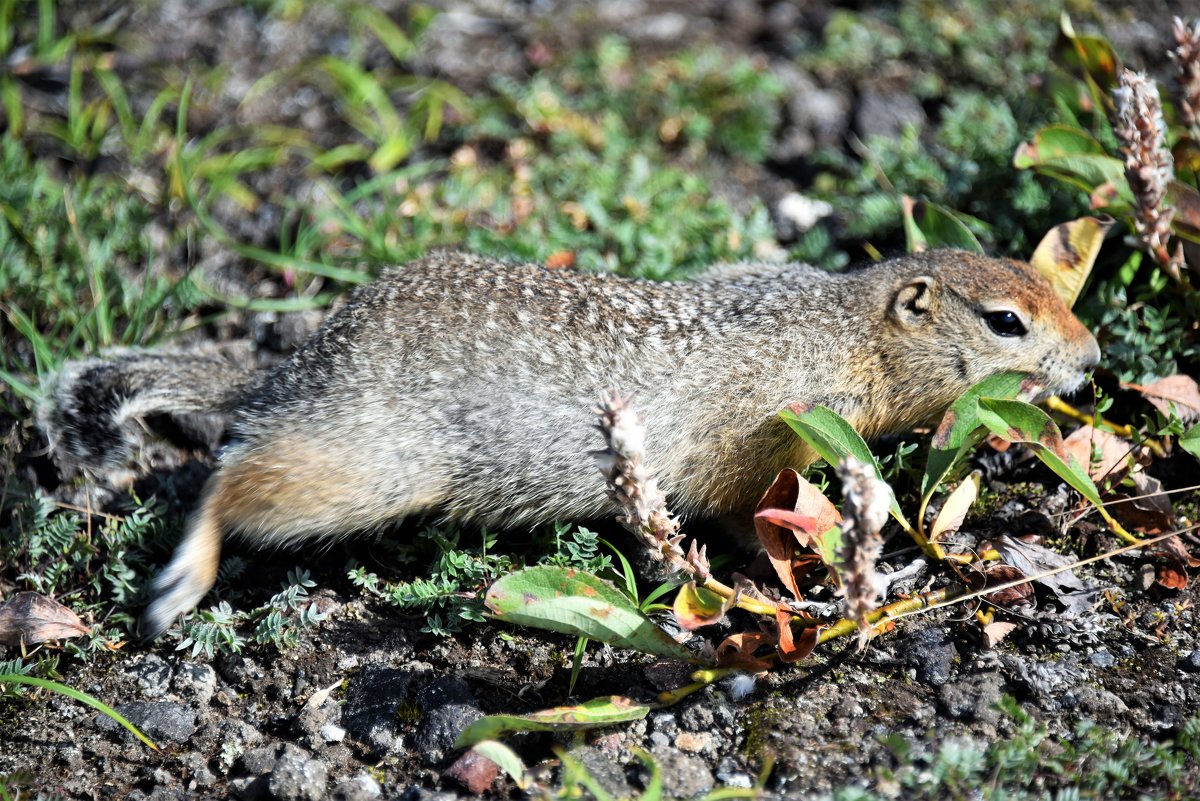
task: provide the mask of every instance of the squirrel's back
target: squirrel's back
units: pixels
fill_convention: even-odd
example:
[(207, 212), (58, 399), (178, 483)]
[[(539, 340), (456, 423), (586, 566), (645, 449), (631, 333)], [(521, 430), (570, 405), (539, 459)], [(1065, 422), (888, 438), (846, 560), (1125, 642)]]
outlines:
[(178, 554), (156, 584), (157, 598), (145, 618), (151, 634), (197, 603), (215, 576), (217, 546), (224, 532), (272, 543), (343, 534), (419, 513), (507, 526), (606, 514), (611, 508), (591, 454), (599, 445), (591, 409), (606, 387), (633, 393), (647, 427), (647, 457), (678, 508), (686, 513), (719, 514), (750, 509), (779, 468), (804, 466), (814, 457), (777, 417), (779, 409), (796, 402), (821, 403), (841, 413), (868, 438), (935, 420), (967, 387), (1004, 370), (1027, 373), (1050, 392), (1074, 389), (1099, 358), (1096, 342), (1031, 267), (1022, 263), (939, 250), (836, 276), (804, 265), (746, 265), (718, 268), (690, 283), (659, 283), (501, 263), (475, 255), (439, 254), (406, 266), (359, 290), (303, 346), (246, 394), (234, 413), (231, 440)]

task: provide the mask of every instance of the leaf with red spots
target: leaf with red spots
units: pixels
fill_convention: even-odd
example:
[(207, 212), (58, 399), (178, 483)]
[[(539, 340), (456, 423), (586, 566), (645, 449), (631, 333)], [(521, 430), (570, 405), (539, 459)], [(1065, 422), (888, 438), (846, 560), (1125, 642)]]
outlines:
[(571, 634), (668, 658), (694, 661), (694, 655), (677, 643), (644, 614), (631, 599), (610, 582), (586, 573), (555, 566), (538, 566), (520, 570), (499, 579), (488, 590), (484, 603), (495, 618), (507, 622)]
[(494, 740), (507, 733), (519, 731), (572, 731), (585, 730), (645, 718), (650, 711), (650, 707), (623, 696), (608, 696), (590, 700), (581, 704), (551, 708), (523, 715), (489, 715), (474, 721), (460, 734), (455, 743), (456, 748), (467, 747), (486, 740)]

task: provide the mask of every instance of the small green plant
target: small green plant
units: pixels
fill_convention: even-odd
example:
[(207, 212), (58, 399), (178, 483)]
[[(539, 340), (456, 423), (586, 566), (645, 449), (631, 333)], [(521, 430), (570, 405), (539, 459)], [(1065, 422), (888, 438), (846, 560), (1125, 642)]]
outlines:
[(191, 649), (193, 657), (203, 652), (211, 656), (218, 652), (241, 652), (248, 640), (242, 633), (248, 626), (253, 625), (248, 638), (256, 643), (283, 649), (294, 647), (299, 641), (301, 634), (316, 627), (326, 617), (309, 598), (309, 592), (316, 584), (305, 570), (290, 570), (286, 581), (281, 583), (281, 590), (258, 608), (235, 611), (228, 602), (223, 601), (213, 608), (198, 611), (181, 622), (179, 629), (180, 641), (175, 650)]
[(872, 783), (896, 788), (886, 796), (861, 786), (838, 789), (832, 796), (835, 801), (875, 801), (899, 793), (907, 799), (934, 799), (971, 796), (986, 801), (1031, 801), (1050, 797), (1083, 801), (1107, 801), (1111, 799), (1186, 798), (1195, 796), (1198, 788), (1194, 764), (1200, 756), (1200, 718), (1193, 717), (1184, 723), (1174, 741), (1155, 742), (1088, 721), (1080, 721), (1066, 737), (1051, 737), (1045, 725), (1037, 723), (1009, 696), (1000, 701), (1000, 708), (1015, 724), (1015, 732), (983, 745), (949, 739), (922, 753), (901, 737), (887, 737), (882, 741), (893, 751), (898, 766), (877, 770)]

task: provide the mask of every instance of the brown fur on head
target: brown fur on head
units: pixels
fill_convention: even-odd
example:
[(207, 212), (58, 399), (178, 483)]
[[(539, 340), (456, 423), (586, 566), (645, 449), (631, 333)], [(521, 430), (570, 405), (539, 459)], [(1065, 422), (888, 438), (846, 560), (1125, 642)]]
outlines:
[(1082, 384), (1100, 356), (1096, 340), (1033, 267), (1021, 261), (993, 259), (966, 252), (941, 250), (907, 257), (885, 285), (887, 312), (879, 337), (857, 361), (864, 365), (863, 379), (874, 388), (872, 406), (881, 411), (895, 404), (895, 414), (869, 415), (856, 421), (868, 436), (912, 424), (928, 421), (944, 412), (946, 398), (954, 398), (983, 379), (1000, 372), (1023, 372), (1044, 389), (1042, 395), (1072, 391)]

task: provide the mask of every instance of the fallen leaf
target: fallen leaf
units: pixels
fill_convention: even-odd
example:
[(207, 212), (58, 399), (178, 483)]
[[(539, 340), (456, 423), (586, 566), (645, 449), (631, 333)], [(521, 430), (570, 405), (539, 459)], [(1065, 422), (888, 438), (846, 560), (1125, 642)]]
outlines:
[(576, 257), (574, 252), (566, 250), (561, 250), (553, 253), (548, 256), (545, 261), (545, 268), (552, 270), (563, 269), (573, 267), (576, 262)]
[(1090, 477), (1097, 483), (1107, 479), (1114, 485), (1136, 466), (1133, 454), (1136, 449), (1131, 441), (1087, 424), (1073, 431), (1064, 441), (1064, 447), (1069, 454), (1073, 455), (1080, 465), (1086, 468)]
[(806, 626), (800, 629), (800, 636), (797, 641), (791, 622), (792, 615), (788, 610), (780, 609), (775, 616), (779, 632), (778, 637), (777, 652), (782, 662), (793, 663), (808, 657), (817, 645), (818, 631), (817, 626)]
[(1003, 640), (1013, 631), (1018, 628), (1017, 624), (1010, 622), (996, 621), (984, 626), (982, 630), (984, 646), (987, 650), (993, 648)]
[[(1036, 606), (1036, 597), (1032, 586), (1026, 582), (994, 591), (983, 596), (986, 601), (1001, 609), (1016, 611)], [(1010, 564), (998, 564), (985, 569), (986, 587), (1005, 584), (1025, 578), (1027, 574)]]
[(1170, 416), (1171, 406), (1175, 407), (1176, 413), (1184, 423), (1190, 423), (1200, 419), (1200, 387), (1194, 379), (1187, 375), (1175, 374), (1146, 385), (1123, 383), (1123, 387), (1138, 391), (1165, 416)]
[(980, 478), (978, 473), (973, 473), (961, 482), (946, 500), (930, 528), (929, 540), (933, 542), (939, 542), (945, 536), (956, 532), (961, 526), (971, 506), (978, 496)]
[(90, 630), (73, 611), (59, 603), (35, 592), (20, 592), (0, 607), (0, 643), (16, 647), (52, 640), (71, 638), (88, 634)]
[(1159, 480), (1141, 471), (1131, 476), (1135, 491), (1130, 495), (1118, 495), (1109, 507), (1112, 514), (1125, 526), (1148, 536), (1152, 536), (1166, 532), (1175, 527), (1176, 517), (1174, 509)]
[(754, 655), (763, 646), (774, 646), (777, 640), (776, 636), (763, 632), (743, 632), (728, 636), (716, 649), (716, 658), (719, 666), (735, 668), (751, 672), (763, 672), (775, 666), (773, 660)]
[[(1052, 550), (1038, 544), (1024, 541), (1005, 535), (991, 541), (991, 546), (1000, 552), (1004, 562), (1016, 568), (1025, 576), (1035, 576), (1049, 570), (1061, 568), (1072, 564), (1072, 560)], [(1036, 580), (1053, 591), (1057, 595), (1088, 589), (1072, 571), (1068, 570)]]
[(1177, 557), (1164, 551), (1157, 551), (1153, 554), (1157, 559), (1155, 578), (1155, 583), (1165, 588), (1175, 590), (1182, 590), (1186, 589), (1188, 582), (1187, 572), (1182, 563)]

